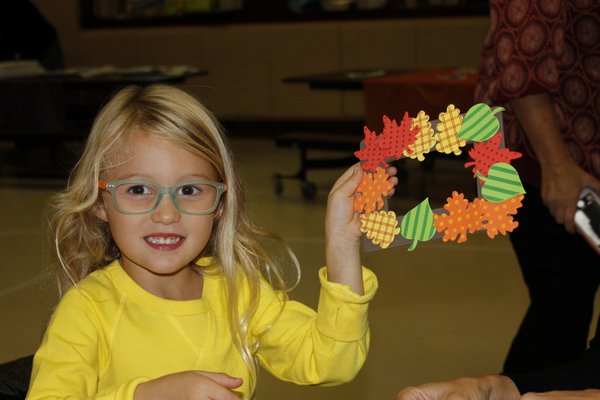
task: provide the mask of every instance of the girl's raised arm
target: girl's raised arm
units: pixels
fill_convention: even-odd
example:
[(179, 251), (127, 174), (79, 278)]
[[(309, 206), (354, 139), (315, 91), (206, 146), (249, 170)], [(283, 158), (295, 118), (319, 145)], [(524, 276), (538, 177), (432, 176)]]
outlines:
[[(341, 175), (331, 189), (328, 200), (325, 224), (325, 233), (327, 276), (329, 281), (348, 285), (356, 294), (363, 295), (363, 285), (360, 256), (360, 242), (361, 238), (359, 214), (354, 210), (354, 204), (355, 192), (363, 176), (363, 172), (359, 165), (355, 164)], [(389, 180), (395, 186), (398, 182), (395, 176), (397, 168), (391, 167), (386, 170), (390, 176)], [(393, 188), (387, 196), (393, 195)]]

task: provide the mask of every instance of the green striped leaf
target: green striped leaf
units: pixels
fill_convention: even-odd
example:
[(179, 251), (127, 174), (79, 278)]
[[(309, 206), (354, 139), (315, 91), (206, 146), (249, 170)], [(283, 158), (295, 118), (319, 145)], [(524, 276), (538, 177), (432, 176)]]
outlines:
[(433, 212), (429, 204), (428, 198), (427, 198), (407, 213), (402, 220), (400, 229), (401, 231), (401, 235), (406, 239), (414, 239), (408, 250), (413, 251), (419, 241), (426, 241), (431, 239), (435, 233), (435, 228), (433, 222)]
[(489, 170), (486, 178), (478, 172), (478, 178), (484, 182), (481, 189), (482, 195), (485, 199), (491, 202), (500, 202), (517, 195), (525, 193), (525, 189), (524, 189), (517, 171), (516, 169), (509, 164), (500, 162), (492, 165)]
[(488, 104), (480, 103), (471, 107), (464, 117), (461, 128), (457, 136), (459, 138), (475, 142), (481, 142), (486, 141), (498, 132), (500, 125), (498, 120), (495, 116), (495, 114), (505, 110), (501, 107), (497, 107), (492, 111)]

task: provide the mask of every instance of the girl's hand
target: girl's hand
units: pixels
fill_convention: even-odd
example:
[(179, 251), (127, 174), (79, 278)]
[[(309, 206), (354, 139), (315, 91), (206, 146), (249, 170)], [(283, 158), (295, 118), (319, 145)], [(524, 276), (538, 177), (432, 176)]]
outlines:
[(135, 389), (134, 400), (172, 399), (175, 400), (238, 400), (241, 398), (231, 390), (242, 385), (242, 379), (232, 377), (226, 374), (201, 371), (185, 371), (164, 376), (141, 384)]
[[(361, 236), (359, 215), (354, 209), (355, 192), (364, 174), (358, 163), (343, 173), (334, 184), (329, 194), (327, 208), (325, 225), (326, 247), (326, 260), (328, 279), (330, 281), (348, 285), (356, 293), (362, 295), (363, 293), (361, 264), (360, 259), (360, 240)], [(389, 181), (393, 186), (397, 184), (396, 167), (389, 167), (386, 172), (390, 175)], [(394, 188), (388, 194), (388, 198), (394, 194)]]

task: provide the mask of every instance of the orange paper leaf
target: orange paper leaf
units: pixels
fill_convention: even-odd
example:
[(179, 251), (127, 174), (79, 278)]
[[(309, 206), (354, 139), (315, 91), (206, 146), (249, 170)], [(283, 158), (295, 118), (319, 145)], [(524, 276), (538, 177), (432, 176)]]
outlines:
[(383, 168), (379, 167), (376, 170), (375, 174), (365, 172), (359, 185), (355, 191), (359, 194), (355, 197), (354, 204), (355, 210), (358, 212), (363, 212), (368, 215), (371, 212), (381, 209), (384, 205), (383, 196), (387, 196), (388, 192), (394, 187), (388, 180), (389, 176)]
[(473, 233), (483, 228), (481, 217), (482, 216), (481, 205), (481, 200), (477, 198), (471, 203), (464, 198), (464, 194), (453, 191), (452, 197), (448, 198), (444, 208), (449, 212), (446, 214), (434, 214), (434, 225), (438, 232), (444, 232), (443, 241), (456, 241), (460, 243), (467, 241), (467, 233)]
[(481, 207), (483, 223), (483, 227), (487, 232), (488, 237), (493, 238), (499, 233), (504, 235), (508, 232), (512, 232), (518, 225), (518, 222), (513, 220), (513, 216), (517, 213), (517, 209), (521, 207), (524, 195), (520, 194), (498, 203), (489, 202), (481, 199)]

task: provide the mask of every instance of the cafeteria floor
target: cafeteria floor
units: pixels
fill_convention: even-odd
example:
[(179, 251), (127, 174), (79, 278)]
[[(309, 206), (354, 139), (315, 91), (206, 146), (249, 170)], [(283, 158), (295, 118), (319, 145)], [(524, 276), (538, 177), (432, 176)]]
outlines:
[[(467, 242), (461, 244), (436, 241), (420, 243), (412, 253), (403, 248), (364, 253), (363, 262), (377, 273), (380, 288), (370, 307), (371, 347), (367, 362), (353, 382), (335, 387), (304, 387), (276, 380), (265, 371), (261, 371), (256, 399), (277, 400), (394, 399), (397, 391), (404, 386), (463, 375), (474, 375), (499, 371), (505, 354), (528, 303), (526, 291), (509, 241), (504, 235), (491, 240), (481, 233), (470, 236)], [(42, 209), (49, 195), (64, 183), (0, 181), (0, 201), (3, 222), (0, 226), (0, 254), (2, 261), (0, 274), (0, 363), (33, 353), (39, 342), (43, 325), (56, 301), (52, 278), (46, 276), (44, 266)], [(302, 266), (301, 284), (291, 293), (291, 297), (314, 307), (318, 298), (317, 269), (324, 264), (324, 245), (323, 222), (328, 190), (343, 169), (310, 170), (309, 179), (317, 185), (317, 198), (313, 201), (303, 200), (298, 182), (284, 180), (284, 192), (279, 196), (275, 194), (272, 177), (275, 172), (294, 172), (298, 164), (297, 149), (278, 148), (267, 138), (234, 138), (232, 142), (242, 175), (247, 182), (249, 204), (255, 216), (264, 227), (280, 233), (295, 250)], [(433, 173), (425, 174), (416, 161), (404, 163), (410, 178), (390, 203), (390, 207), (406, 211), (428, 195), (433, 206), (440, 206), (453, 189), (473, 184), (471, 173), (463, 168), (463, 160), (441, 159), (435, 162)], [(329, 153), (314, 154), (318, 156), (334, 155)]]

